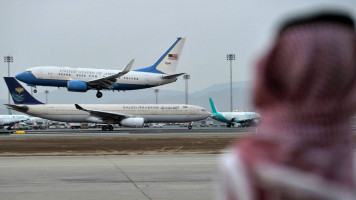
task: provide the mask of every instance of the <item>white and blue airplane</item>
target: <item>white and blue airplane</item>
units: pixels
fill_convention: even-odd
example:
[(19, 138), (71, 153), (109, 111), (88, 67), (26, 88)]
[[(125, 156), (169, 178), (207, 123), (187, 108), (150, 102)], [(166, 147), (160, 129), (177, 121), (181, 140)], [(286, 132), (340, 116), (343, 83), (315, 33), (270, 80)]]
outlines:
[(218, 121), (227, 123), (227, 127), (233, 127), (235, 123), (239, 123), (242, 127), (248, 127), (254, 124), (254, 123), (258, 123), (258, 119), (261, 117), (260, 114), (259, 114), (255, 112), (220, 112), (217, 110), (213, 101), (212, 98), (209, 98), (210, 103), (212, 111), (212, 113), (211, 117), (216, 120)]
[(174, 43), (152, 66), (136, 70), (131, 71), (134, 59), (122, 70), (83, 68), (60, 67), (54, 66), (45, 66), (28, 68), (25, 72), (19, 73), (14, 77), (32, 87), (41, 86), (66, 87), (68, 91), (77, 92), (85, 92), (92, 89), (97, 90), (96, 97), (101, 98), (103, 94), (99, 90), (132, 90), (148, 88), (175, 82), (179, 76), (183, 75), (184, 73), (175, 74), (176, 69), (179, 61), (184, 44), (185, 38), (179, 37)]
[(0, 129), (1, 129), (5, 126), (9, 126), (8, 129), (11, 129), (11, 126), (17, 123), (30, 121), (30, 117), (26, 115), (0, 115)]

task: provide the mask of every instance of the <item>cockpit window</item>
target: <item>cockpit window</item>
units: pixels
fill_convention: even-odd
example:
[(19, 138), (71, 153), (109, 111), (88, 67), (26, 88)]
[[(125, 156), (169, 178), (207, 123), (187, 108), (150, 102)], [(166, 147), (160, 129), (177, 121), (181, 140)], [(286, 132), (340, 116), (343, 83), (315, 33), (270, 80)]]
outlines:
[(26, 71), (26, 73), (31, 73), (31, 71)]

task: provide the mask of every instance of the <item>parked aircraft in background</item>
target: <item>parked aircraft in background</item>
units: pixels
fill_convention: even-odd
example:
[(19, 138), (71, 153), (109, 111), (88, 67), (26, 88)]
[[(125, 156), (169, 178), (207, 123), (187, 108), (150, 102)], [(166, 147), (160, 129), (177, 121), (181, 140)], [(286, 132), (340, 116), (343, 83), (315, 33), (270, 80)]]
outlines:
[(17, 123), (24, 122), (30, 120), (30, 118), (28, 116), (24, 115), (0, 115), (0, 126), (1, 130), (4, 126), (9, 126), (9, 128), (15, 124)]
[(247, 127), (252, 126), (255, 121), (253, 120), (256, 120), (261, 117), (260, 114), (253, 112), (219, 112), (216, 108), (212, 99), (213, 98), (209, 98), (210, 103), (212, 111), (212, 115), (211, 117), (216, 120), (227, 123), (227, 127), (235, 126), (234, 125), (234, 123), (240, 123), (242, 127)]
[(43, 104), (30, 95), (19, 83), (14, 77), (5, 77), (4, 78), (14, 102), (17, 105), (6, 104), (7, 108), (34, 116), (55, 121), (68, 122), (82, 122), (103, 123), (108, 125), (102, 127), (103, 130), (113, 130), (112, 124), (120, 124), (121, 126), (134, 127), (142, 127), (144, 123), (168, 123), (190, 122), (190, 126), (187, 128), (191, 129), (194, 121), (202, 120), (210, 116), (211, 114), (203, 108), (198, 106), (181, 104), (80, 104)]
[(77, 92), (85, 92), (92, 89), (97, 90), (96, 96), (101, 99), (102, 95), (101, 90), (133, 90), (153, 87), (170, 83), (175, 82), (179, 76), (183, 75), (184, 73), (175, 74), (176, 69), (179, 61), (184, 44), (185, 38), (178, 37), (176, 41), (152, 66), (132, 71), (130, 72), (134, 59), (126, 66), (124, 70), (101, 69), (87, 68), (76, 68), (66, 67), (46, 66), (29, 68), (24, 72), (18, 74), (14, 77), (32, 87), (41, 86), (67, 87), (68, 91)]

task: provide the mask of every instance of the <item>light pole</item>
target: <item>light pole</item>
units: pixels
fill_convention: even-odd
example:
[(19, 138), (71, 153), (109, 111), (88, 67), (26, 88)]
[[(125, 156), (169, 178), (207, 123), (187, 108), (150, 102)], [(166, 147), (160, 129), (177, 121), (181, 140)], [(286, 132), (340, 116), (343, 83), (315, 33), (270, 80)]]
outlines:
[[(4, 56), (4, 62), (7, 62), (8, 64), (8, 77), (10, 77), (10, 62), (13, 62), (13, 56)], [(10, 104), (10, 92), (8, 92), (8, 104)], [(8, 110), (9, 114), (11, 113), (10, 110)]]
[(154, 89), (154, 91), (156, 94), (156, 104), (158, 104), (158, 95), (159, 89)]
[(190, 75), (189, 74), (185, 74), (183, 77), (185, 80), (185, 104), (188, 104), (188, 80), (190, 79)]
[(46, 105), (48, 102), (48, 95), (49, 91), (47, 90), (45, 90), (46, 98)]
[(232, 61), (235, 60), (235, 54), (227, 54), (227, 60), (231, 61), (230, 62), (230, 112), (233, 112), (233, 103), (232, 98), (233, 100), (232, 93)]

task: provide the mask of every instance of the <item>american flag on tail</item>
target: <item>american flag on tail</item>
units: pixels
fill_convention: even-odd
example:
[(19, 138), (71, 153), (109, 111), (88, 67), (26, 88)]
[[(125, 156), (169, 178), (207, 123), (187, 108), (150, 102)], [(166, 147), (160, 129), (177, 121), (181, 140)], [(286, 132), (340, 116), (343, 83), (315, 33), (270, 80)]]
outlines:
[(171, 60), (178, 60), (178, 54), (168, 54), (168, 59)]

